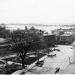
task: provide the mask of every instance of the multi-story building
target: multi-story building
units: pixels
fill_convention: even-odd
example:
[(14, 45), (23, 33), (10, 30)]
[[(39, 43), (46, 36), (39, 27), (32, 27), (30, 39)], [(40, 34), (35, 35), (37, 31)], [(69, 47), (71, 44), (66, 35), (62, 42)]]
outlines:
[(50, 45), (50, 47), (55, 45), (55, 35), (49, 34), (44, 34), (44, 39), (46, 42), (49, 47)]
[(75, 34), (74, 36), (75, 32), (75, 28), (72, 28), (68, 29), (60, 29), (54, 30), (53, 29), (52, 34), (56, 36), (56, 40), (59, 44), (60, 42), (63, 43), (72, 43), (75, 39)]

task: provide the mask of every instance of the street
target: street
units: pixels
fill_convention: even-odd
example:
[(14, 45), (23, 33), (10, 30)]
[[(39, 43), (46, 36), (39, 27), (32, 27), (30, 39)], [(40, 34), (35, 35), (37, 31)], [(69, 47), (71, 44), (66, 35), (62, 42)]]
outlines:
[[(56, 54), (56, 57), (52, 58), (49, 57), (45, 59), (45, 63), (44, 63), (43, 67), (48, 67), (46, 66), (54, 68), (60, 67), (61, 70), (65, 69), (69, 64), (69, 62), (73, 61), (73, 50), (72, 48), (71, 50), (72, 46), (58, 45), (56, 48), (56, 49), (60, 49), (60, 52), (56, 51), (53, 52)], [(72, 60), (71, 61), (71, 59), (72, 59)]]
[(59, 69), (61, 70), (65, 70), (63, 69), (67, 68), (67, 67), (71, 61), (72, 63), (73, 61), (73, 52), (74, 54), (72, 46), (64, 45), (59, 45), (55, 48), (58, 49), (60, 49), (60, 52), (56, 51), (52, 51), (56, 54), (56, 57), (50, 58), (52, 57), (46, 57), (44, 61), (44, 63), (42, 67), (34, 67), (31, 71), (26, 74), (28, 74), (32, 73), (33, 75), (33, 73), (37, 74), (35, 73), (40, 74), (45, 74), (43, 73), (47, 74), (51, 74), (52, 73), (53, 75), (57, 67), (61, 68)]

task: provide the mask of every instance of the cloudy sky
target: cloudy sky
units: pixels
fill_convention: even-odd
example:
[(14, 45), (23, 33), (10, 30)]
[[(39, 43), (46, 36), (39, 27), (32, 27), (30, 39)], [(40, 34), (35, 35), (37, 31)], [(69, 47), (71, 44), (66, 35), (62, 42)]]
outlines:
[(29, 23), (33, 23), (46, 24), (75, 24), (75, 0), (0, 0), (0, 23), (25, 23), (25, 24)]

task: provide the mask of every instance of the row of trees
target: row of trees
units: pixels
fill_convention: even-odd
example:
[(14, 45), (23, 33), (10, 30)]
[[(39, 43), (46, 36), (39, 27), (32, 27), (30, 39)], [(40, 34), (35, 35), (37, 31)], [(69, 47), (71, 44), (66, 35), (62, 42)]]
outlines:
[(44, 49), (46, 47), (43, 35), (43, 31), (36, 29), (33, 27), (32, 26), (29, 30), (26, 26), (25, 30), (17, 30), (12, 33), (12, 40), (15, 44), (13, 46), (13, 50), (15, 50), (19, 55), (22, 60), (22, 67), (24, 67), (25, 61), (24, 63), (26, 56), (26, 54), (31, 51), (35, 51), (33, 52), (37, 53), (38, 57), (38, 62), (39, 60), (39, 50)]
[(22, 30), (18, 29), (12, 32), (11, 33), (8, 29), (7, 31), (5, 27), (1, 28), (0, 26), (0, 30), (1, 32), (0, 33), (1, 37), (6, 38), (10, 38), (11, 40), (11, 44), (12, 42), (11, 48), (13, 51), (14, 52), (15, 52), (19, 55), (22, 60), (22, 66), (24, 69), (25, 61), (24, 63), (27, 54), (28, 52), (33, 51), (34, 51), (36, 55), (37, 52), (38, 58), (38, 62), (39, 60), (39, 51), (45, 49), (47, 49), (47, 51), (49, 47), (48, 46), (45, 40), (44, 41), (44, 36), (43, 35), (44, 31), (37, 29), (36, 29), (33, 27), (32, 26), (29, 30), (26, 26), (24, 30)]
[(0, 26), (0, 37), (3, 38), (7, 38), (11, 36), (11, 34), (10, 30), (7, 30), (5, 26)]

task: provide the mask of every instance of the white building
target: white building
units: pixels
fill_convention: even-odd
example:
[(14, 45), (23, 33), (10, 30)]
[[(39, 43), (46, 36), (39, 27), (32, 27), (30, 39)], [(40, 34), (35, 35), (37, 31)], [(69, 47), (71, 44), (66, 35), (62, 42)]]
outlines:
[(72, 45), (74, 52), (73, 50), (74, 58), (74, 63), (75, 61), (75, 40)]

